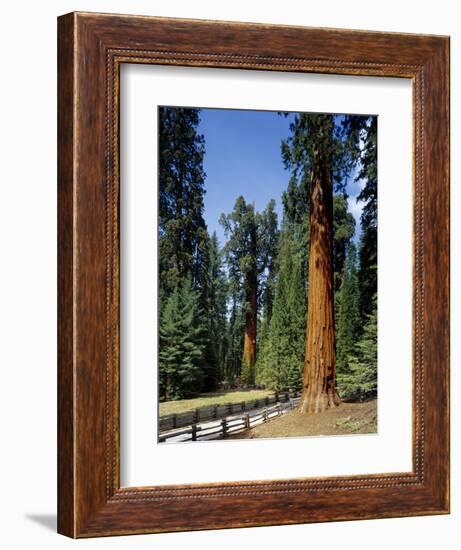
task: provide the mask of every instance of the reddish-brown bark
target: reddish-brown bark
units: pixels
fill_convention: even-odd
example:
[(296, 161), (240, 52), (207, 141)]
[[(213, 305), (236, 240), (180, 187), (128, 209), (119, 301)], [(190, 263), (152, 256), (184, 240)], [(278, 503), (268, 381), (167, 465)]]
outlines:
[(256, 282), (249, 288), (247, 299), (247, 311), (245, 317), (244, 347), (243, 354), (243, 363), (246, 375), (246, 382), (252, 384), (254, 383), (254, 367), (256, 360), (256, 348), (257, 326), (257, 318), (256, 313), (257, 309), (257, 291)]
[(245, 286), (246, 290), (246, 308), (245, 319), (244, 346), (242, 362), (242, 372), (245, 382), (249, 384), (254, 384), (255, 380), (256, 347), (257, 329), (257, 290), (258, 276), (256, 260), (257, 254), (257, 243), (256, 224), (252, 225), (250, 235), (250, 253), (252, 260), (252, 269), (248, 272)]
[(303, 390), (300, 405), (300, 411), (317, 413), (339, 404), (340, 400), (336, 390), (336, 372), (334, 310), (332, 214), (332, 188), (331, 163), (327, 157), (323, 158), (318, 153), (314, 160), (310, 190), (311, 206), (308, 305), (305, 364), (303, 378)]

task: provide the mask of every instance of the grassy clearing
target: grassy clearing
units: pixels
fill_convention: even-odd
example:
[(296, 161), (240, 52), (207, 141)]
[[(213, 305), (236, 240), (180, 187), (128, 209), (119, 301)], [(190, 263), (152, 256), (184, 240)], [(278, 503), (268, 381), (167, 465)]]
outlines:
[(203, 394), (195, 398), (175, 401), (170, 401), (159, 403), (160, 411), (160, 416), (164, 416), (175, 413), (181, 413), (191, 411), (197, 408), (230, 403), (238, 403), (244, 401), (249, 401), (266, 397), (275, 393), (270, 390), (228, 390), (226, 391)]
[(377, 433), (377, 399), (362, 403), (343, 403), (338, 407), (331, 409), (319, 414), (301, 414), (295, 410), (245, 432), (234, 436), (236, 438), (265, 438), (331, 435), (362, 434)]

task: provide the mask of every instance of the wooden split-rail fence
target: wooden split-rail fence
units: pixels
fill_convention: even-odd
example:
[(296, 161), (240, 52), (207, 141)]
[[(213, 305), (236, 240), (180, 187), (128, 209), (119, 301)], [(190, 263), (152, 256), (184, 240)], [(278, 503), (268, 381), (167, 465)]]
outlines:
[(287, 402), (292, 398), (296, 398), (299, 394), (295, 392), (284, 391), (286, 392), (275, 392), (273, 395), (262, 398), (236, 403), (229, 403), (198, 408), (194, 410), (181, 413), (160, 416), (159, 421), (159, 429), (160, 433), (174, 429), (192, 425), (200, 422), (222, 418), (235, 414), (269, 406), (273, 404)]
[(300, 397), (289, 397), (283, 403), (279, 401), (274, 405), (268, 407), (264, 407), (260, 410), (230, 417), (225, 417), (215, 422), (212, 421), (199, 425), (195, 423), (184, 429), (175, 430), (165, 433), (159, 435), (158, 440), (161, 443), (170, 441), (179, 442), (207, 440), (224, 439), (234, 434), (244, 431), (261, 424), (283, 414), (289, 410), (295, 408), (299, 403)]

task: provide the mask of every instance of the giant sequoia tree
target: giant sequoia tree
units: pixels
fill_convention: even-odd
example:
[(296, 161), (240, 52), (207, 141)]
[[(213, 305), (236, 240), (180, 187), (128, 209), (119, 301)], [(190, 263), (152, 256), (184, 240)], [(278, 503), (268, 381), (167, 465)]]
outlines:
[(335, 339), (334, 303), (333, 250), (333, 184), (335, 180), (337, 187), (344, 186), (344, 177), (350, 168), (354, 158), (348, 137), (344, 131), (340, 131), (332, 115), (303, 113), (296, 116), (290, 127), (292, 135), (283, 143), (282, 150), (286, 164), (296, 173), (301, 173), (304, 178), (309, 177), (310, 223), (310, 237), (308, 280), (308, 298), (305, 357), (303, 379), (303, 390), (300, 407), (301, 412), (321, 412), (340, 403), (336, 387), (336, 362)]
[(278, 232), (274, 201), (270, 201), (266, 209), (261, 213), (256, 212), (253, 204), (248, 204), (241, 195), (236, 201), (233, 211), (227, 215), (221, 214), (220, 222), (223, 226), (228, 239), (224, 249), (229, 270), (229, 275), (234, 291), (241, 290), (241, 303), (244, 314), (244, 335), (242, 365), (242, 379), (249, 384), (253, 384), (255, 380), (255, 375), (258, 303), (261, 296), (265, 294), (269, 268), (272, 265), (276, 250)]

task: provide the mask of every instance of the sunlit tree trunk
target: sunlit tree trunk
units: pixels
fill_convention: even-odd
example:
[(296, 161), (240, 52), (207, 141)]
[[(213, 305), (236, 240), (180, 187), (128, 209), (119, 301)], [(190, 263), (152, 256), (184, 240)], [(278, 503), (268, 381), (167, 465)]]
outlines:
[(255, 283), (249, 290), (247, 306), (248, 308), (245, 317), (244, 347), (243, 354), (243, 365), (245, 382), (249, 384), (254, 384), (255, 378), (256, 347), (257, 327), (257, 314), (256, 316), (257, 306), (256, 302), (257, 290)]
[(310, 187), (311, 214), (310, 221), (310, 237), (308, 305), (305, 364), (304, 362), (303, 389), (299, 410), (304, 413), (317, 413), (339, 404), (340, 400), (336, 390), (336, 372), (334, 310), (332, 206), (333, 201), (332, 192), (331, 153), (317, 149), (312, 157), (312, 177)]
[(244, 343), (242, 366), (242, 377), (247, 384), (255, 384), (255, 378), (256, 349), (257, 327), (257, 283), (258, 279), (256, 253), (257, 255), (257, 240), (256, 227), (254, 224), (250, 232), (250, 256), (252, 260), (252, 268), (247, 275), (246, 288), (246, 305), (245, 320)]

